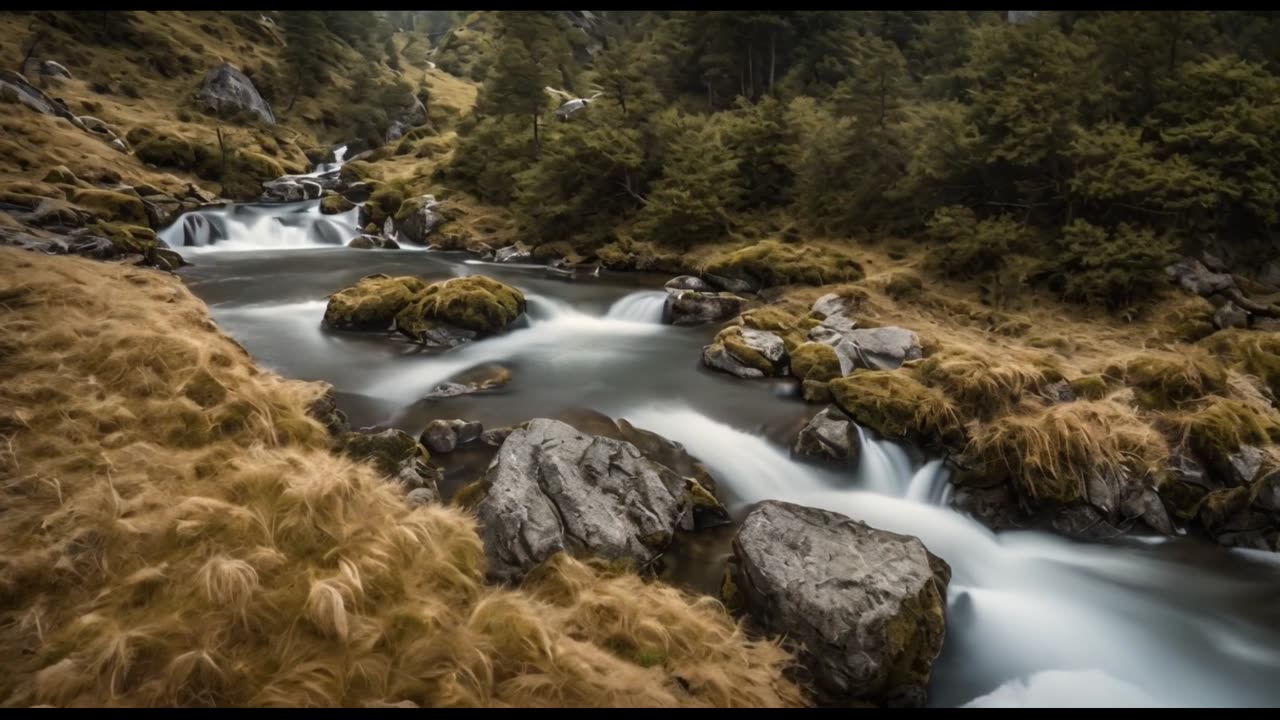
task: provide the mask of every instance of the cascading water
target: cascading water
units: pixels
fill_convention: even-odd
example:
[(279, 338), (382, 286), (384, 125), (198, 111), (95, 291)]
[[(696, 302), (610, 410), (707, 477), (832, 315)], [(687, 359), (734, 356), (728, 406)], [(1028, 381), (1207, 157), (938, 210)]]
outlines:
[(335, 247), (342, 246), (357, 234), (357, 210), (331, 215), (321, 214), (318, 199), (285, 204), (239, 204), (205, 208), (187, 214), (157, 234), (169, 245), (185, 255), (209, 251), (243, 251)]
[(712, 421), (686, 407), (643, 406), (622, 415), (638, 427), (679, 439), (742, 504), (776, 498), (839, 512), (879, 528), (916, 536), (952, 566), (947, 644), (933, 674), (932, 702), (939, 704), (1009, 705), (1097, 704), (1244, 705), (1275, 704), (1278, 690), (1268, 678), (1280, 668), (1275, 629), (1229, 624), (1203, 613), (1203, 607), (1184, 607), (1169, 601), (1168, 593), (1213, 595), (1229, 589), (1229, 581), (1202, 575), (1191, 586), (1179, 563), (1162, 564), (1142, 547), (1108, 547), (1079, 544), (1041, 533), (996, 534), (950, 510), (887, 494), (888, 488), (909, 496), (934, 496), (938, 466), (927, 463), (916, 472), (905, 472), (886, 444), (863, 436), (861, 479), (875, 492), (849, 491), (834, 473), (797, 464), (758, 437)]
[(628, 295), (614, 303), (606, 313), (606, 318), (642, 323), (662, 323), (668, 294), (663, 291), (642, 291)]
[[(853, 473), (798, 462), (774, 443), (795, 434), (794, 422), (813, 411), (793, 400), (784, 382), (745, 382), (700, 368), (696, 357), (716, 328), (678, 328), (660, 323), (665, 293), (609, 286), (607, 278), (564, 282), (524, 268), (495, 264), (471, 266), (447, 253), (397, 253), (388, 251), (219, 253), (231, 249), (296, 247), (257, 224), (277, 216), (290, 233), (318, 217), (313, 202), (270, 206), (248, 205), (190, 214), (165, 232), (210, 252), (181, 273), (210, 305), (217, 321), (269, 367), (288, 376), (331, 381), (360, 424), (387, 423), (416, 434), (434, 417), (466, 417), (496, 428), (570, 407), (589, 407), (678, 441), (709, 467), (728, 506), (738, 517), (763, 499), (779, 499), (840, 512), (886, 530), (918, 536), (952, 567), (946, 643), (934, 669), (929, 701), (939, 706), (1144, 705), (1280, 705), (1280, 613), (1271, 609), (1280, 590), (1280, 561), (1275, 556), (1196, 546), (1184, 541), (1083, 544), (1036, 532), (994, 533), (946, 506), (950, 490), (942, 463), (862, 431), (860, 463)], [(407, 343), (379, 334), (331, 333), (320, 328), (326, 295), (374, 272), (413, 274), (432, 280), (482, 272), (522, 289), (528, 301), (527, 317), (511, 331), (440, 353), (422, 353)], [(432, 387), (486, 362), (510, 366), (513, 380), (500, 393), (419, 402)]]

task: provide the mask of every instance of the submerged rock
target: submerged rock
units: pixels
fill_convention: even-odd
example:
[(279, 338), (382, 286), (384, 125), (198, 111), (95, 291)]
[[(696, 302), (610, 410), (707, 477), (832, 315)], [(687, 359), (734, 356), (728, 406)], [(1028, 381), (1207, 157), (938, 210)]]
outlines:
[(275, 125), (275, 117), (270, 107), (260, 95), (250, 79), (230, 63), (225, 62), (208, 71), (197, 94), (197, 101), (217, 112), (243, 111), (252, 113), (268, 124)]
[(786, 369), (786, 352), (783, 340), (772, 332), (737, 326), (732, 326), (720, 331), (711, 345), (705, 346), (703, 350), (703, 362), (709, 367), (731, 373), (742, 378), (757, 378), (780, 375)]
[(784, 635), (801, 646), (801, 659), (811, 673), (820, 699), (829, 703), (870, 702), (882, 705), (916, 707), (924, 705), (933, 662), (942, 648), (945, 632), (945, 598), (950, 576), (949, 565), (928, 551), (920, 539), (876, 529), (837, 513), (776, 501), (765, 501), (748, 515), (734, 540), (731, 576), (739, 603), (766, 631)]
[(676, 277), (668, 281), (664, 286), (667, 290), (672, 291), (688, 290), (701, 293), (714, 292), (714, 288), (707, 282), (695, 276), (685, 275)]
[(479, 442), (483, 431), (482, 423), (457, 419), (451, 420), (436, 419), (430, 422), (420, 437), (420, 442), (432, 452), (446, 454), (454, 451), (457, 447)]
[(494, 261), (500, 263), (526, 263), (532, 260), (532, 253), (513, 245), (498, 249), (494, 255)]
[(647, 458), (631, 443), (581, 432), (566, 423), (548, 419), (535, 419), (509, 433), (482, 482), (483, 498), (475, 501), (491, 579), (512, 583), (557, 552), (589, 553), (608, 560), (630, 560), (642, 566), (653, 562), (668, 545), (677, 529), (693, 527), (696, 483)]

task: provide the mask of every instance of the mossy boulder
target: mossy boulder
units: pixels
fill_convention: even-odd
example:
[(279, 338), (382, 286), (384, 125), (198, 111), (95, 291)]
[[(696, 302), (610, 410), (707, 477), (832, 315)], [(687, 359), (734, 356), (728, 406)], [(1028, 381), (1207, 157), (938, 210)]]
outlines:
[(372, 225), (379, 228), (383, 227), (387, 219), (395, 216), (404, 200), (403, 193), (395, 187), (383, 185), (373, 192), (368, 201), (361, 205), (358, 220), (358, 224), (362, 226)]
[(145, 226), (149, 223), (145, 207), (140, 198), (126, 194), (107, 190), (93, 189), (84, 189), (75, 192), (70, 199), (99, 220)]
[(361, 160), (353, 160), (343, 164), (339, 172), (339, 178), (343, 184), (353, 184), (358, 182), (377, 178), (373, 165), (368, 162)]
[(733, 374), (742, 378), (758, 378), (785, 374), (787, 356), (784, 342), (776, 333), (735, 325), (722, 329), (710, 345), (704, 347), (702, 358), (706, 366)]
[(427, 289), (427, 283), (418, 278), (409, 276), (393, 277), (383, 274), (377, 274), (364, 277), (353, 286), (330, 295), (322, 323), (329, 328), (347, 330), (388, 330), (398, 314)]
[(811, 342), (805, 342), (790, 352), (790, 366), (792, 375), (803, 381), (808, 380), (825, 382), (841, 377), (840, 363), (837, 355), (832, 347), (823, 343)]
[(1280, 440), (1280, 422), (1274, 412), (1265, 412), (1239, 401), (1223, 398), (1212, 398), (1207, 404), (1181, 418), (1179, 424), (1190, 448), (1194, 454), (1215, 476), (1226, 478), (1231, 476), (1231, 457), (1245, 445), (1261, 445)]
[(1273, 399), (1280, 399), (1280, 333), (1251, 330), (1230, 329), (1217, 332), (1201, 341), (1200, 345), (1244, 373), (1256, 377), (1271, 392)]
[(888, 438), (909, 438), (923, 440), (953, 440), (962, 434), (954, 406), (942, 392), (924, 385), (904, 372), (888, 371), (856, 370), (851, 375), (835, 379), (827, 384), (835, 404), (858, 423)]
[(480, 337), (504, 331), (526, 311), (526, 300), (520, 291), (496, 280), (482, 276), (470, 276), (434, 283), (419, 293), (396, 315), (396, 326), (402, 333), (420, 341), (426, 341), (436, 329), (459, 329)]
[(95, 231), (111, 240), (121, 254), (131, 253), (146, 254), (157, 247), (157, 237), (154, 231), (146, 227), (116, 223), (109, 223), (99, 222), (94, 227)]
[(330, 215), (344, 213), (356, 207), (355, 204), (340, 195), (335, 194), (326, 196), (320, 201), (320, 209), (323, 214)]
[(141, 161), (158, 167), (188, 170), (195, 168), (197, 157), (196, 150), (191, 143), (179, 138), (152, 135), (135, 146), (135, 154)]

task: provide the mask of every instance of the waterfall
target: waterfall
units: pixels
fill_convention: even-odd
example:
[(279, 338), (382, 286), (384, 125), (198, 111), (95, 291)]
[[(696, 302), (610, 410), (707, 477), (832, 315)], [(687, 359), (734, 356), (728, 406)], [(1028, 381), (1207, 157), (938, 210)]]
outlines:
[(664, 310), (668, 295), (665, 291), (640, 291), (628, 295), (613, 303), (606, 314), (606, 318), (642, 323), (662, 323), (664, 318)]

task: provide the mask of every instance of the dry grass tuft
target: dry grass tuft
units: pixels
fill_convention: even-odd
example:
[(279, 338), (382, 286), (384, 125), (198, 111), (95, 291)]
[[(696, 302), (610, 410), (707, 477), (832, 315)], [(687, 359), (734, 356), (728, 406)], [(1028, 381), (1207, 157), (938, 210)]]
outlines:
[(1038, 392), (1045, 384), (1062, 378), (1054, 364), (1044, 356), (1025, 353), (1006, 352), (996, 356), (992, 353), (960, 346), (947, 346), (932, 353), (916, 365), (917, 375), (924, 384), (942, 390), (955, 404), (962, 416), (974, 419), (987, 419), (1006, 412), (1019, 403), (1024, 394)]
[(1193, 350), (1178, 352), (1144, 352), (1123, 357), (1110, 364), (1106, 371), (1107, 376), (1123, 381), (1134, 389), (1135, 399), (1146, 408), (1160, 410), (1173, 409), (1211, 394), (1223, 393), (1227, 386), (1227, 372), (1218, 360), (1200, 351)]
[(799, 689), (782, 675), (791, 659), (773, 643), (748, 641), (718, 603), (560, 557), (519, 591), (484, 586), (484, 554), (471, 517), (438, 504), (409, 509), (397, 487), (368, 466), (334, 455), (325, 429), (304, 411), (322, 389), (257, 370), (238, 346), (213, 327), (204, 308), (175, 278), (155, 271), (0, 249), (0, 337), (6, 338), (0, 385), (0, 599), (0, 655), (8, 659), (0, 691), (3, 706), (252, 706), (801, 705)]
[(1026, 498), (1067, 503), (1081, 499), (1090, 480), (1142, 475), (1165, 464), (1169, 449), (1163, 437), (1140, 418), (1130, 407), (1112, 399), (1089, 402), (1073, 402), (1052, 406), (1032, 415), (1004, 417), (980, 428), (971, 439), (968, 451), (982, 460), (988, 472), (1005, 473)]

